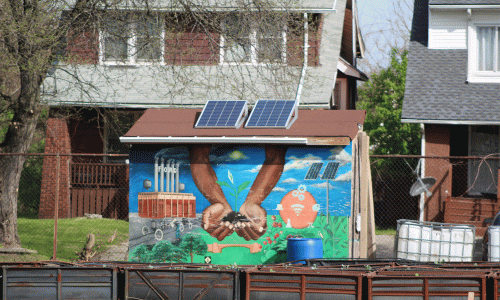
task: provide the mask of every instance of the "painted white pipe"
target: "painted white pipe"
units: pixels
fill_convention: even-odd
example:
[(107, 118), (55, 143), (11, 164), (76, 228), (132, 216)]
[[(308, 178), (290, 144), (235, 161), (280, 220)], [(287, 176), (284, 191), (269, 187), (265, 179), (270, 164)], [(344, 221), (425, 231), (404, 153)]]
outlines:
[(166, 185), (165, 192), (170, 192), (170, 171), (171, 173), (170, 166), (170, 160), (171, 162), (170, 158), (167, 162), (166, 168), (165, 173), (166, 171)]
[[(420, 210), (419, 221), (424, 221), (425, 204), (426, 196), (427, 193), (421, 193), (420, 198), (419, 208)], [(425, 150), (425, 126), (422, 122), (420, 125), (421, 129), (421, 156), (425, 156), (426, 151)], [(422, 158), (420, 166), (421, 168), (421, 172), (420, 174), (421, 178), (425, 178), (425, 159)]]
[(177, 162), (176, 165), (176, 193), (179, 193), (180, 192), (179, 185), (180, 169), (180, 162)]
[(155, 160), (154, 171), (154, 191), (157, 192), (158, 192), (158, 159), (156, 156)]
[(174, 192), (175, 175), (174, 162), (175, 161), (171, 160), (169, 162), (169, 166), (170, 184), (169, 191), (167, 192)]
[(160, 171), (160, 191), (163, 192), (164, 190), (164, 159), (162, 156), (161, 160)]

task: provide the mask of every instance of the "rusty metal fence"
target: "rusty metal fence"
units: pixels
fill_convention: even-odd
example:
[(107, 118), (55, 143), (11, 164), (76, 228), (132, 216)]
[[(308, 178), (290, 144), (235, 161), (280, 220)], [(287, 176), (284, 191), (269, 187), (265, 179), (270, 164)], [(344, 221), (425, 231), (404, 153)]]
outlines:
[(10, 263), (0, 263), (0, 294), (2, 299), (81, 299), (85, 297), (95, 299), (243, 299), (345, 299), (360, 300), (391, 299), (395, 300), (418, 299), (426, 300), (441, 299), (473, 299), (477, 300), (498, 299), (500, 265), (485, 262), (463, 263), (418, 264), (404, 261), (370, 261), (366, 260), (344, 261), (314, 260), (303, 265), (290, 263), (261, 266), (218, 266), (203, 264), (151, 264), (103, 262), (73, 264), (58, 262)]
[(0, 247), (0, 262), (17, 261), (34, 261), (54, 259), (67, 261), (96, 260), (124, 261), (128, 259), (128, 190), (129, 172), (128, 155), (58, 154), (1, 154), (0, 159), (7, 159), (21, 156), (26, 159), (19, 184), (17, 203), (17, 229), (22, 249), (12, 250)]

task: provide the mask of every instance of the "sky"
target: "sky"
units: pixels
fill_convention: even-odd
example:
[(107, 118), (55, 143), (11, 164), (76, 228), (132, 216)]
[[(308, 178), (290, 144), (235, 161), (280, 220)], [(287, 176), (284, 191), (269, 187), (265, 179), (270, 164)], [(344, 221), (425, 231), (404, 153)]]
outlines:
[(364, 59), (359, 60), (359, 67), (364, 71), (369, 73), (379, 67), (386, 67), (389, 62), (389, 52), (392, 45), (399, 47), (404, 47), (404, 37), (409, 38), (409, 29), (411, 25), (413, 0), (357, 0), (358, 16), (365, 46), (366, 51)]

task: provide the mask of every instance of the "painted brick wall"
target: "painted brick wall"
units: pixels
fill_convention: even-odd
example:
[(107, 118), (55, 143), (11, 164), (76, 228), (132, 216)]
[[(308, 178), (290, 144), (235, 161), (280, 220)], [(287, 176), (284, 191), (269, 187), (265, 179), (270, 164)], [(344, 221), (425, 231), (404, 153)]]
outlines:
[[(444, 215), (444, 204), (447, 196), (451, 196), (452, 170), (452, 166), (449, 160), (427, 160), (425, 166), (425, 175), (434, 177), (437, 181), (431, 190), (433, 196), (426, 198), (426, 208), (424, 217), (426, 221), (442, 222)], [(426, 124), (425, 127), (426, 149), (426, 156), (450, 156), (450, 134), (451, 130), (450, 126), (442, 125)]]
[[(57, 175), (57, 156), (45, 156), (43, 163), (42, 179), (39, 218), (44, 219), (54, 217), (54, 213), (56, 194), (56, 181), (59, 180), (59, 203), (58, 218), (66, 218), (70, 217), (70, 196), (69, 192), (70, 178), (69, 168), (70, 156), (60, 156), (59, 160), (60, 164), (59, 171)], [(47, 154), (51, 153), (70, 154), (71, 150), (70, 139), (67, 123), (65, 119), (51, 118), (47, 122), (45, 152)]]

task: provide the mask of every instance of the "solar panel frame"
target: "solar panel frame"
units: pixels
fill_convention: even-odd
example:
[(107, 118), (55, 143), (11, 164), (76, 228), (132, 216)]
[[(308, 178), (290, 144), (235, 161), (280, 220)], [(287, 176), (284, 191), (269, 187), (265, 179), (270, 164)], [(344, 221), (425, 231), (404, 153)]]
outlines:
[(246, 100), (209, 100), (205, 105), (195, 125), (195, 128), (239, 128), (243, 124), (248, 113), (248, 105)]
[(337, 162), (328, 162), (322, 175), (321, 179), (324, 180), (333, 180), (335, 177), (338, 171), (340, 164)]
[(323, 162), (318, 162), (320, 163), (313, 163), (306, 174), (305, 178), (303, 179), (308, 180), (314, 180), (318, 179), (319, 175), (320, 172), (324, 164)]
[(258, 100), (255, 105), (245, 125), (245, 128), (289, 128), (298, 117), (298, 102), (295, 100)]

